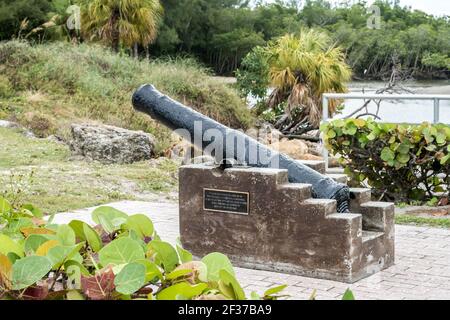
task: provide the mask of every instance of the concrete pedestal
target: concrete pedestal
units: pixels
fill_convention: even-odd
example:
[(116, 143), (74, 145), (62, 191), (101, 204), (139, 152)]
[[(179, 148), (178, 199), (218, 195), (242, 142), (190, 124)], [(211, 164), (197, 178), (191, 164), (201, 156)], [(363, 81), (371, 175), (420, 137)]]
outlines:
[(282, 272), (311, 277), (352, 283), (386, 268), (394, 264), (394, 204), (370, 202), (370, 189), (352, 189), (352, 214), (337, 214), (335, 200), (311, 199), (311, 185), (289, 183), (286, 170), (250, 168), (233, 168), (222, 171), (208, 165), (203, 164), (181, 167), (179, 175), (180, 229), (182, 244), (195, 255), (200, 257), (212, 252), (221, 252), (229, 256), (235, 265), (248, 268)]

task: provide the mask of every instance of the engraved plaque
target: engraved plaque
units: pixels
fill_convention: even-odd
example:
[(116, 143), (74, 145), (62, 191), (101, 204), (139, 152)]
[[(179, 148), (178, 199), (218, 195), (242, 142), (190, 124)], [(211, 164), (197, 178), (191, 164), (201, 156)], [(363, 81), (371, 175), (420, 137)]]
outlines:
[(249, 215), (249, 193), (243, 192), (228, 191), (222, 190), (208, 189), (204, 189), (204, 210), (219, 212), (233, 213), (236, 214)]

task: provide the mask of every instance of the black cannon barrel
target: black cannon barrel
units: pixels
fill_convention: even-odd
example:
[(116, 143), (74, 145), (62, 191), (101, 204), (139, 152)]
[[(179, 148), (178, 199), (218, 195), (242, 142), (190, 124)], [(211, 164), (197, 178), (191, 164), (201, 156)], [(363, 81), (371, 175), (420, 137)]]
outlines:
[(231, 129), (184, 105), (159, 92), (153, 85), (143, 85), (134, 93), (132, 102), (135, 109), (149, 115), (154, 119), (162, 123), (172, 130), (183, 130), (187, 132), (193, 144), (205, 151), (214, 143), (215, 147), (211, 153), (219, 163), (225, 159), (233, 159), (254, 167), (275, 167), (288, 170), (289, 181), (293, 183), (304, 183), (312, 185), (313, 197), (323, 199), (335, 199), (338, 204), (338, 212), (349, 212), (349, 190), (347, 186), (336, 182), (330, 178), (321, 174), (297, 161), (283, 154), (272, 150), (240, 131)]

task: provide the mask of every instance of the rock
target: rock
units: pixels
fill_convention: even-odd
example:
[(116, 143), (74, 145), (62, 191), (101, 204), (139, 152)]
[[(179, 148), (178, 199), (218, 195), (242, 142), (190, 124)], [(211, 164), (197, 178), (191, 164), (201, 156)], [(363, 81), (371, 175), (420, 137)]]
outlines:
[(165, 157), (160, 157), (158, 158), (153, 158), (149, 160), (149, 165), (154, 168), (158, 167), (163, 163), (167, 161), (169, 161), (171, 160)]
[(32, 131), (24, 129), (22, 132), (25, 137), (32, 139), (37, 138), (35, 134)]
[(269, 145), (269, 147), (275, 150), (285, 154), (295, 159), (300, 159), (309, 153), (308, 147), (304, 141), (300, 140), (292, 140), (284, 139), (282, 140)]
[(300, 155), (297, 159), (301, 160), (316, 161), (323, 161), (323, 157), (314, 155), (312, 154), (306, 154), (304, 155)]
[(193, 146), (187, 141), (182, 139), (177, 142), (173, 144), (170, 148), (165, 151), (165, 156), (170, 159), (175, 160), (182, 160), (186, 158), (191, 158), (191, 156), (193, 152)]
[(110, 164), (114, 163), (125, 164), (151, 159), (154, 150), (155, 140), (153, 136), (147, 133), (128, 130), (116, 127), (104, 125), (82, 124), (72, 124), (72, 140), (70, 146), (75, 156), (80, 155), (88, 159)]
[(204, 156), (200, 156), (190, 159), (185, 158), (182, 163), (183, 165), (202, 164), (213, 164), (215, 163), (215, 159), (213, 157), (206, 155), (202, 155)]
[(0, 128), (20, 128), (20, 127), (17, 123), (9, 121), (4, 120), (0, 120)]
[(323, 154), (323, 145), (319, 143), (303, 140), (302, 139), (308, 147), (308, 149), (309, 153), (313, 155), (320, 156), (320, 158)]
[(63, 138), (59, 136), (55, 135), (51, 135), (46, 138), (45, 139), (52, 142), (60, 144), (65, 144), (65, 142)]
[(4, 128), (17, 129), (26, 137), (29, 138), (36, 138), (36, 137), (33, 132), (18, 124), (14, 122), (4, 120), (0, 120), (0, 128)]
[(251, 128), (246, 131), (245, 133), (252, 138), (260, 142), (261, 143), (268, 145), (275, 143), (281, 139), (282, 139), (283, 135), (280, 131), (273, 128), (267, 126), (260, 129), (255, 128)]

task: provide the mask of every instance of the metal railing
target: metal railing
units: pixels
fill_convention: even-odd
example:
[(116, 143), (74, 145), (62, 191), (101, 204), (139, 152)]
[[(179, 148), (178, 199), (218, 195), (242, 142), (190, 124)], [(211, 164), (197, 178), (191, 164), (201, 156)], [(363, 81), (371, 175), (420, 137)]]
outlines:
[[(354, 100), (422, 100), (427, 100), (434, 101), (434, 113), (433, 122), (436, 124), (440, 122), (440, 100), (450, 100), (450, 95), (438, 95), (404, 94), (366, 94), (350, 93), (346, 94), (338, 93), (327, 93), (323, 95), (323, 122), (327, 122), (330, 118), (329, 117), (329, 100), (333, 99)], [(329, 155), (328, 150), (324, 147), (323, 155), (326, 165), (326, 170), (329, 166)], [(392, 121), (388, 121), (392, 123)]]

